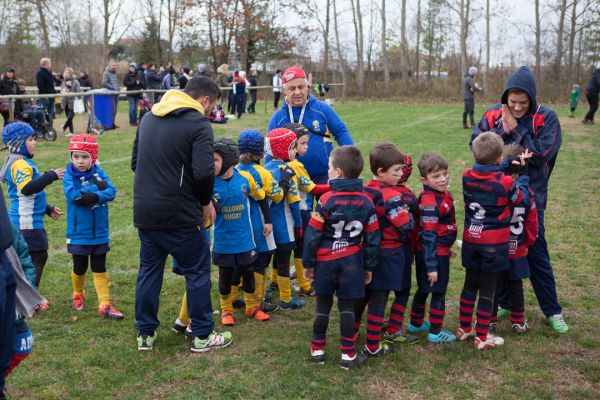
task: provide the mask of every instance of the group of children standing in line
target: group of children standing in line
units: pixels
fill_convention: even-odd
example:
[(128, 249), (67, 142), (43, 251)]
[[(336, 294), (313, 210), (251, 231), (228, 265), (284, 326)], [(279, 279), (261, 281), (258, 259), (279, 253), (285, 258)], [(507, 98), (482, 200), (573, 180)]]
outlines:
[[(395, 345), (419, 341), (418, 334), (426, 332), (430, 343), (447, 343), (472, 339), (477, 350), (503, 345), (503, 340), (494, 334), (498, 292), (506, 290), (510, 298), (510, 321), (516, 334), (526, 332), (522, 279), (528, 277), (527, 250), (537, 236), (536, 210), (526, 171), (528, 152), (516, 145), (504, 146), (501, 138), (492, 132), (479, 135), (472, 144), (475, 164), (463, 173), (465, 216), (462, 247), (462, 265), (467, 269), (460, 301), (460, 327), (455, 334), (443, 328), (450, 259), (457, 255), (452, 248), (457, 236), (453, 197), (448, 190), (448, 163), (441, 155), (431, 152), (420, 157), (417, 164), (423, 189), (418, 197), (405, 184), (412, 172), (412, 159), (391, 142), (378, 143), (369, 152), (371, 178), (365, 185), (359, 177), (365, 161), (356, 146), (340, 146), (329, 155), (329, 184), (315, 185), (297, 157), (307, 153), (309, 131), (298, 123), (269, 131), (265, 139), (259, 131), (245, 129), (236, 141), (224, 138), (216, 139), (214, 157), (216, 178), (212, 196), (217, 218), (212, 222), (213, 242), (212, 261), (218, 268), (222, 326), (235, 325), (234, 309), (240, 284), (244, 291), (245, 315), (259, 321), (268, 321), (272, 311), (302, 309), (306, 301), (293, 296), (290, 281), (290, 259), (293, 253), (301, 296), (316, 296), (316, 309), (310, 346), (313, 362), (325, 363), (326, 333), (335, 294), (340, 312), (341, 367), (347, 369), (363, 363), (367, 358), (389, 354)], [(82, 311), (85, 301), (84, 282), (90, 264), (99, 303), (98, 314), (115, 320), (125, 317), (111, 302), (105, 256), (109, 249), (108, 203), (115, 198), (116, 190), (105, 171), (97, 165), (98, 145), (92, 134), (73, 135), (69, 145), (71, 161), (66, 168), (40, 172), (33, 161), (36, 143), (34, 130), (26, 123), (14, 122), (2, 129), (2, 140), (10, 152), (0, 174), (7, 186), (10, 203), (9, 217), (27, 242), (36, 271), (35, 287), (39, 285), (49, 246), (43, 224), (44, 214), (58, 219), (64, 212), (47, 204), (44, 189), (55, 180), (62, 179), (67, 205), (67, 248), (73, 259), (72, 282), (72, 307)], [(185, 297), (173, 330), (182, 334), (190, 324)], [(413, 258), (418, 289), (413, 298), (409, 324), (403, 329), (411, 285)], [(273, 262), (272, 287), (280, 292), (278, 304), (268, 297), (266, 271)], [(365, 309), (367, 314), (366, 341), (363, 351), (358, 351), (356, 345)], [(388, 319), (385, 315), (390, 292), (395, 293)], [(425, 319), (426, 300), (431, 292), (429, 319)], [(263, 168), (260, 163), (266, 152), (268, 158)], [(476, 324), (472, 317), (477, 302)]]

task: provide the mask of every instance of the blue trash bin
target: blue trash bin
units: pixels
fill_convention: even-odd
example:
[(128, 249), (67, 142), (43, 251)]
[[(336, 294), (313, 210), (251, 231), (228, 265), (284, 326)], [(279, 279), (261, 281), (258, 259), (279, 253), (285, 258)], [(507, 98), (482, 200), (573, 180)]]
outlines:
[(113, 120), (114, 100), (114, 95), (101, 95), (98, 93), (113, 93), (117, 94), (117, 92), (113, 92), (106, 90), (93, 90), (93, 91), (86, 92), (94, 96), (94, 109), (95, 115), (105, 129), (112, 129), (113, 125), (112, 118)]

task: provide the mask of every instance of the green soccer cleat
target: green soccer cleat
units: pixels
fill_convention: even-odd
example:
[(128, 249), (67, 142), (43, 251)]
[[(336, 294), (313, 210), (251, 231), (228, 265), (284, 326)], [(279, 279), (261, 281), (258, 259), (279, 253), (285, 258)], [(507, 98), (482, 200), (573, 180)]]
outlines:
[(222, 348), (229, 346), (233, 341), (232, 335), (230, 331), (226, 331), (221, 333), (213, 332), (205, 339), (200, 339), (199, 337), (195, 337), (192, 343), (191, 351), (197, 353), (201, 352), (205, 352), (213, 349)]
[(499, 307), (497, 313), (497, 321), (500, 321), (506, 319), (510, 316), (510, 310)]
[(557, 314), (548, 318), (549, 322), (553, 329), (556, 333), (567, 333), (569, 329), (569, 328), (564, 319), (562, 314)]
[(414, 344), (419, 342), (420, 338), (416, 336), (410, 335), (398, 330), (395, 334), (389, 334), (386, 332), (383, 333), (382, 337), (384, 341), (389, 342), (393, 344)]
[(138, 350), (141, 351), (149, 351), (153, 350), (153, 346), (157, 339), (157, 335), (155, 331), (152, 335), (138, 335), (137, 338)]

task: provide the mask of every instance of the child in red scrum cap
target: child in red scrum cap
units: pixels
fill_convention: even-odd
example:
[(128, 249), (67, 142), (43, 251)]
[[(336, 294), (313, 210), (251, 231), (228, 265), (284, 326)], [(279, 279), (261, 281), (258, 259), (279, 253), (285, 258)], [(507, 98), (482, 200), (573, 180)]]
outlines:
[(280, 308), (284, 310), (296, 309), (304, 307), (305, 301), (292, 297), (290, 283), (290, 260), (292, 251), (296, 249), (296, 239), (302, 237), (302, 221), (300, 213), (300, 200), (297, 176), (287, 163), (296, 158), (297, 151), (296, 147), (297, 135), (292, 131), (285, 128), (278, 128), (270, 131), (267, 135), (265, 143), (265, 149), (271, 160), (266, 163), (265, 167), (279, 184), (283, 190), (285, 200), (278, 204), (271, 203), (271, 212), (275, 242), (277, 247), (274, 257), (273, 265), (277, 270), (277, 281), (280, 293)]
[(90, 263), (99, 304), (98, 315), (113, 319), (121, 319), (125, 316), (114, 307), (110, 298), (109, 287), (109, 280), (106, 268), (106, 255), (110, 249), (109, 244), (109, 233), (108, 202), (113, 201), (116, 194), (116, 190), (105, 171), (96, 164), (98, 153), (98, 144), (93, 136), (89, 134), (76, 134), (71, 140), (69, 147), (71, 162), (67, 166), (63, 179), (63, 188), (67, 203), (67, 249), (73, 259), (73, 270), (71, 274), (73, 289), (72, 308), (78, 311), (84, 310), (85, 294), (84, 288), (86, 272)]

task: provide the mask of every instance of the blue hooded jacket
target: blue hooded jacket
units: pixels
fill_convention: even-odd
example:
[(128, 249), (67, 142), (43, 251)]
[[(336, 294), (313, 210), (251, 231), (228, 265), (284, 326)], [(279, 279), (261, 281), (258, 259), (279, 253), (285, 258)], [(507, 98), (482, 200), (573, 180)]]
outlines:
[[(108, 202), (114, 200), (116, 193), (116, 189), (103, 169), (96, 165), (93, 165), (90, 172), (91, 179), (79, 179), (69, 172), (69, 168), (66, 169), (63, 178), (63, 186), (64, 192), (67, 202), (67, 229), (66, 234), (67, 240), (67, 244), (88, 245), (96, 245), (110, 242), (109, 233)], [(93, 192), (99, 196), (99, 201), (91, 207), (76, 205), (73, 201), (81, 197), (86, 192)], [(98, 188), (96, 179), (94, 173), (98, 178), (106, 183), (106, 188), (102, 190)]]
[[(553, 170), (562, 141), (561, 126), (555, 111), (547, 107), (539, 105), (536, 100), (536, 86), (534, 78), (529, 68), (523, 66), (511, 75), (506, 82), (500, 103), (488, 108), (472, 134), (470, 144), (481, 133), (491, 131), (501, 136), (505, 144), (516, 143), (521, 145), (533, 153), (533, 157), (529, 161), (530, 188), (534, 191), (536, 204), (540, 209), (545, 209), (547, 202), (548, 181)], [(501, 104), (507, 104), (509, 91), (515, 89), (525, 92), (530, 100), (530, 106), (525, 115), (517, 120), (517, 127), (505, 134), (502, 124), (502, 115)]]
[[(307, 103), (301, 123), (310, 130), (308, 146), (308, 151), (304, 156), (297, 158), (305, 167), (312, 179), (327, 174), (328, 168), (329, 155), (333, 149), (332, 136), (338, 145), (354, 145), (353, 140), (346, 126), (339, 117), (332, 107), (325, 103), (316, 99), (313, 95), (309, 95), (308, 103)], [(289, 110), (290, 105), (285, 101), (280, 109), (273, 114), (269, 123), (267, 131), (277, 128), (281, 128), (290, 123)], [(292, 107), (292, 113), (295, 123), (299, 121), (303, 107)]]

